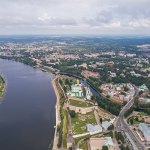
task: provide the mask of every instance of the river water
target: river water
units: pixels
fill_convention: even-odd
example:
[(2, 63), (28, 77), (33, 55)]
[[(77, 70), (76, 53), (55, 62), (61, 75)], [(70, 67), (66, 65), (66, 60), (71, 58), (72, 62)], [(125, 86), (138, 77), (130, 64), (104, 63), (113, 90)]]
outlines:
[(26, 65), (12, 61), (6, 60), (0, 60), (0, 72), (3, 74), (7, 81), (6, 92), (0, 105), (0, 150), (48, 150), (49, 143), (53, 140), (54, 133), (55, 117), (55, 101), (56, 99), (54, 91), (52, 87), (51, 81), (52, 79), (52, 75), (43, 72)]

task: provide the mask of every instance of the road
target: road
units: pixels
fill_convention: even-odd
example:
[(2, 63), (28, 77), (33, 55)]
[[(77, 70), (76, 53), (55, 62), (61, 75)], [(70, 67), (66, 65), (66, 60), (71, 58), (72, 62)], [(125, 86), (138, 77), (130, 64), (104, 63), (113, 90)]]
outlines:
[[(122, 109), (120, 113), (116, 122), (116, 130), (122, 132), (126, 138), (124, 139), (127, 141), (131, 141), (127, 144), (131, 147), (130, 148), (130, 149), (137, 150), (144, 150), (144, 147), (137, 138), (131, 130), (129, 126), (126, 122), (124, 116), (124, 114), (126, 111), (127, 110), (134, 104), (134, 98), (138, 95), (138, 91), (136, 87), (134, 87), (135, 91), (135, 95), (134, 96)], [(130, 143), (130, 145), (129, 144)]]

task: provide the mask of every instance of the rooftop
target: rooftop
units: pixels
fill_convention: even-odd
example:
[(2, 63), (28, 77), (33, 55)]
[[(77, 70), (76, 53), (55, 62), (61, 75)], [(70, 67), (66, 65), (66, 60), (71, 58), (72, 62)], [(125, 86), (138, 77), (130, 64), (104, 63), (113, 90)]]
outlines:
[(102, 127), (100, 125), (96, 125), (88, 124), (85, 126), (87, 126), (87, 130), (90, 132), (101, 132), (102, 131)]

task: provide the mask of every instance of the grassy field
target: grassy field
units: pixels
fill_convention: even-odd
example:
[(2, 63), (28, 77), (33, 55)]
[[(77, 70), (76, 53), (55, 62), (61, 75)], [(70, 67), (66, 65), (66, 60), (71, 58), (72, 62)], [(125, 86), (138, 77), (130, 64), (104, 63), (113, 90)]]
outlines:
[(80, 107), (89, 107), (93, 105), (91, 104), (86, 102), (82, 102), (70, 99), (69, 101), (70, 105)]
[(79, 148), (83, 150), (87, 150), (88, 149), (87, 142), (83, 140), (80, 144), (79, 147)]
[(66, 147), (67, 147), (66, 140), (68, 132), (67, 125), (68, 115), (67, 117), (67, 113), (64, 109), (63, 114), (64, 117), (63, 122), (63, 146)]
[(72, 126), (73, 134), (81, 134), (87, 132), (86, 128), (86, 124), (96, 124), (96, 122), (95, 117), (93, 112), (89, 112), (91, 113), (87, 113), (86, 115), (82, 115), (78, 113), (75, 118), (71, 118)]

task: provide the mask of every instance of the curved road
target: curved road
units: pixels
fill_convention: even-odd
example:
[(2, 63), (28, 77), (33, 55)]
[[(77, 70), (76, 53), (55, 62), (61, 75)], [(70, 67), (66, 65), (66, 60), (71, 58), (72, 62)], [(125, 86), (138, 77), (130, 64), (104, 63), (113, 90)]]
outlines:
[(120, 113), (116, 122), (116, 130), (125, 133), (123, 134), (127, 137), (126, 140), (130, 141), (130, 149), (137, 150), (144, 150), (144, 147), (135, 136), (133, 132), (131, 130), (129, 126), (126, 122), (124, 118), (124, 115), (126, 111), (127, 110), (134, 104), (134, 100), (137, 95), (138, 95), (138, 91), (136, 87), (134, 87), (135, 91), (134, 99), (133, 97), (122, 109)]

